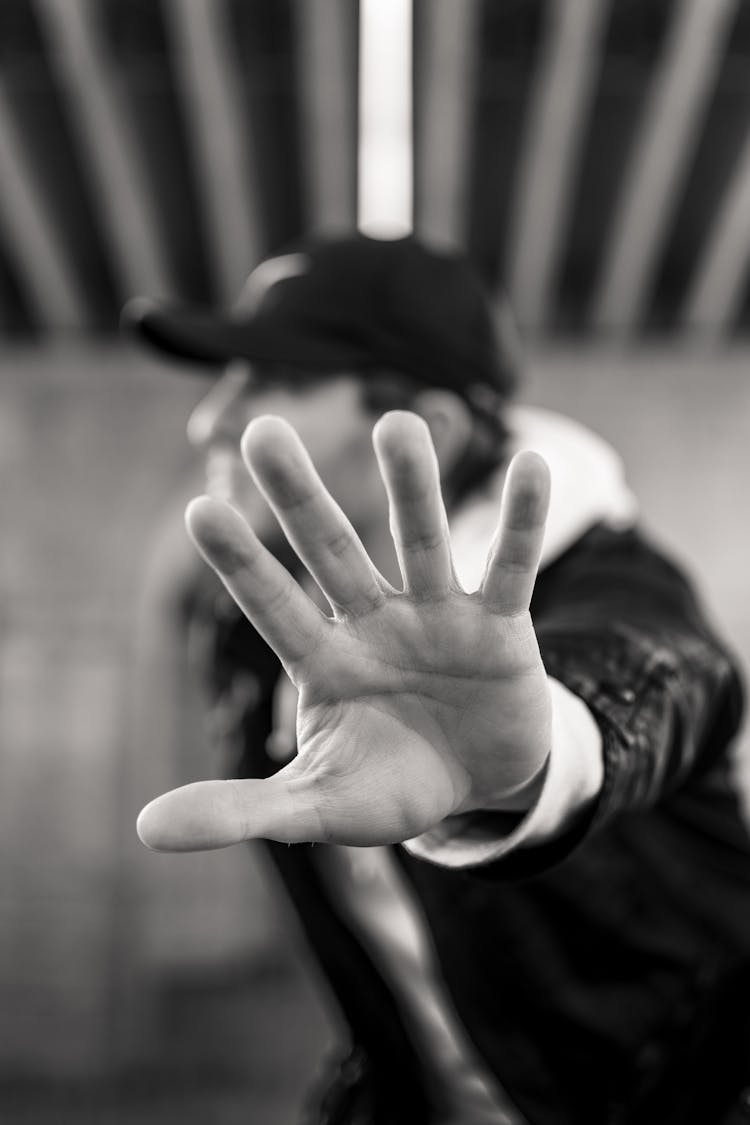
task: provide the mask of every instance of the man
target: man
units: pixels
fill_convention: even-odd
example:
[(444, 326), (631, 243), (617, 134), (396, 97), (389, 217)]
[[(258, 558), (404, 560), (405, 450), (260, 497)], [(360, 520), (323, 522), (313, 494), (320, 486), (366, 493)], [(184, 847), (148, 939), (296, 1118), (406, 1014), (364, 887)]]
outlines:
[[(192, 537), (233, 598), (281, 661), (282, 672), (249, 625), (217, 615), (216, 682), (234, 701), (242, 752), (239, 781), (198, 783), (160, 797), (142, 812), (138, 830), (148, 846), (177, 851), (265, 838), (351, 1031), (351, 1051), (315, 1120), (344, 1123), (697, 1123), (721, 1122), (750, 1082), (748, 1000), (750, 846), (729, 781), (727, 750), (739, 723), (741, 690), (733, 663), (705, 623), (686, 580), (634, 527), (634, 505), (611, 449), (569, 420), (508, 405), (516, 374), (506, 335), (495, 336), (486, 300), (467, 264), (408, 239), (385, 244), (358, 237), (303, 245), (258, 267), (229, 315), (205, 317), (139, 304), (131, 315), (145, 338), (175, 355), (231, 365), (191, 418), (191, 437), (206, 448), (212, 497), (193, 501), (187, 516)], [(259, 505), (259, 490), (305, 569), (296, 581), (274, 556), (283, 553)]]

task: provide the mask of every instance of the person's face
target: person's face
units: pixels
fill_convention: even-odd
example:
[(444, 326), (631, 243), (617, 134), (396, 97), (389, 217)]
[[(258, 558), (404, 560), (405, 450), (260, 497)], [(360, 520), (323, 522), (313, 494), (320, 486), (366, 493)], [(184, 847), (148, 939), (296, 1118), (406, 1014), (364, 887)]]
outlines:
[(247, 423), (264, 413), (284, 417), (297, 430), (327, 488), (361, 532), (366, 532), (374, 522), (385, 519), (385, 500), (371, 444), (373, 418), (361, 404), (359, 383), (354, 376), (338, 375), (312, 381), (265, 377), (244, 361), (233, 363), (198, 404), (189, 418), (187, 430), (190, 442), (205, 454), (207, 493), (230, 503), (245, 516), (261, 537), (271, 541), (278, 531), (241, 458), (240, 440)]

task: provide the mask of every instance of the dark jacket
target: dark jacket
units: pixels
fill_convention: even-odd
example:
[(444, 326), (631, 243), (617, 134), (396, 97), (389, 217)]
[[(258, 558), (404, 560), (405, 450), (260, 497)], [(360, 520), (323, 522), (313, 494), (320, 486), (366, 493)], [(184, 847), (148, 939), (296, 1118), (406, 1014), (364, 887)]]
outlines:
[[(730, 776), (730, 748), (742, 711), (742, 690), (735, 664), (707, 625), (685, 576), (636, 531), (614, 532), (598, 525), (539, 575), (531, 609), (546, 669), (587, 702), (603, 734), (606, 779), (594, 807), (564, 835), (542, 846), (518, 850), (492, 865), (457, 871), (426, 863), (396, 848), (397, 857), (426, 914), (446, 984), (460, 1018), (485, 1062), (533, 1125), (708, 1125), (722, 1121), (750, 1079), (750, 842)], [(351, 1031), (353, 1049), (320, 1120), (345, 1121), (356, 1103), (367, 1121), (416, 1124), (430, 1121), (429, 1094), (390, 991), (324, 891), (316, 866), (321, 848), (268, 846)], [(275, 769), (263, 750), (271, 722), (271, 694), (279, 666), (251, 628), (227, 609), (220, 615), (212, 661), (215, 692), (224, 698), (240, 676), (246, 690), (233, 727), (239, 772), (264, 777)]]

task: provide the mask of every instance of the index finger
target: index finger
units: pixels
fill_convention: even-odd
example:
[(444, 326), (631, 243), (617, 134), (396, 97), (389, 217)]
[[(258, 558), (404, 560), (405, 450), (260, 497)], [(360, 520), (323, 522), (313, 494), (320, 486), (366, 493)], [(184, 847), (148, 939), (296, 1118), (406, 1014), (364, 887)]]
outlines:
[(334, 609), (350, 614), (366, 613), (382, 604), (384, 597), (382, 581), (350, 521), (325, 487), (300, 437), (289, 423), (280, 417), (260, 416), (251, 421), (242, 438), (242, 450), (247, 466), (278, 520), (288, 540)]
[(481, 592), (485, 604), (493, 611), (510, 615), (524, 612), (528, 609), (533, 591), (543, 542), (550, 495), (550, 476), (547, 464), (539, 454), (529, 450), (516, 454), (511, 462), (507, 475), (502, 499), (499, 525), (490, 550)]
[(190, 503), (186, 512), (186, 522), (190, 535), (201, 554), (217, 573), (237, 604), (273, 649), (286, 668), (307, 656), (316, 648), (327, 622), (325, 618), (288, 572), (261, 543), (240, 515), (226, 503), (206, 497), (199, 497)]

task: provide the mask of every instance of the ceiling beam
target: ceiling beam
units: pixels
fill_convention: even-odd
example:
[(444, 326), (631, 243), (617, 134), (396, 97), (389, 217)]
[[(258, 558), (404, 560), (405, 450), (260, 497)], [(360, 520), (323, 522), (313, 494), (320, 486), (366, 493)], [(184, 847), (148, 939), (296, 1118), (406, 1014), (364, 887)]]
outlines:
[(43, 327), (58, 329), (77, 329), (87, 324), (87, 303), (43, 196), (39, 189), (14, 125), (4, 89), (0, 85), (0, 227), (4, 244), (13, 260), (18, 275)]
[(608, 4), (603, 0), (567, 0), (548, 5), (548, 23), (537, 61), (523, 151), (520, 160), (510, 230), (508, 286), (519, 323), (532, 331), (543, 329), (549, 320), (550, 291), (557, 271), (572, 200), (577, 164), (589, 117), (589, 111), (600, 62), (601, 40)]
[(644, 104), (640, 131), (626, 172), (594, 302), (592, 317), (595, 328), (625, 334), (640, 322), (655, 270), (664, 246), (705, 117), (707, 106), (722, 59), (724, 44), (738, 0), (678, 0), (663, 53)]
[(227, 12), (224, 0), (167, 0), (163, 8), (180, 92), (185, 108), (185, 118), (201, 202), (209, 238), (209, 249), (214, 276), (222, 301), (233, 301), (260, 255), (259, 210), (248, 136), (250, 126), (243, 111), (227, 23)]
[(322, 233), (352, 231), (356, 225), (356, 49), (355, 8), (349, 0), (296, 0), (292, 8), (299, 42), (299, 104), (307, 229)]
[(415, 228), (419, 236), (436, 245), (463, 247), (466, 243), (468, 220), (467, 206), (470, 158), (471, 112), (477, 67), (480, 0), (430, 0), (422, 24), (420, 42), (416, 44), (418, 56), (415, 120), (418, 125), (415, 138), (416, 189), (415, 206)]
[(686, 298), (681, 318), (687, 326), (696, 328), (707, 337), (718, 337), (734, 320), (743, 298), (744, 286), (750, 264), (750, 133), (746, 139), (722, 202), (710, 228), (705, 247)]
[(93, 179), (93, 195), (113, 263), (113, 272), (123, 298), (143, 292), (159, 296), (170, 296), (175, 290), (163, 249), (161, 227), (151, 198), (131, 122), (120, 97), (111, 61), (105, 57), (96, 38), (96, 0), (35, 0), (40, 22), (48, 40), (52, 66), (56, 68), (86, 169)]

